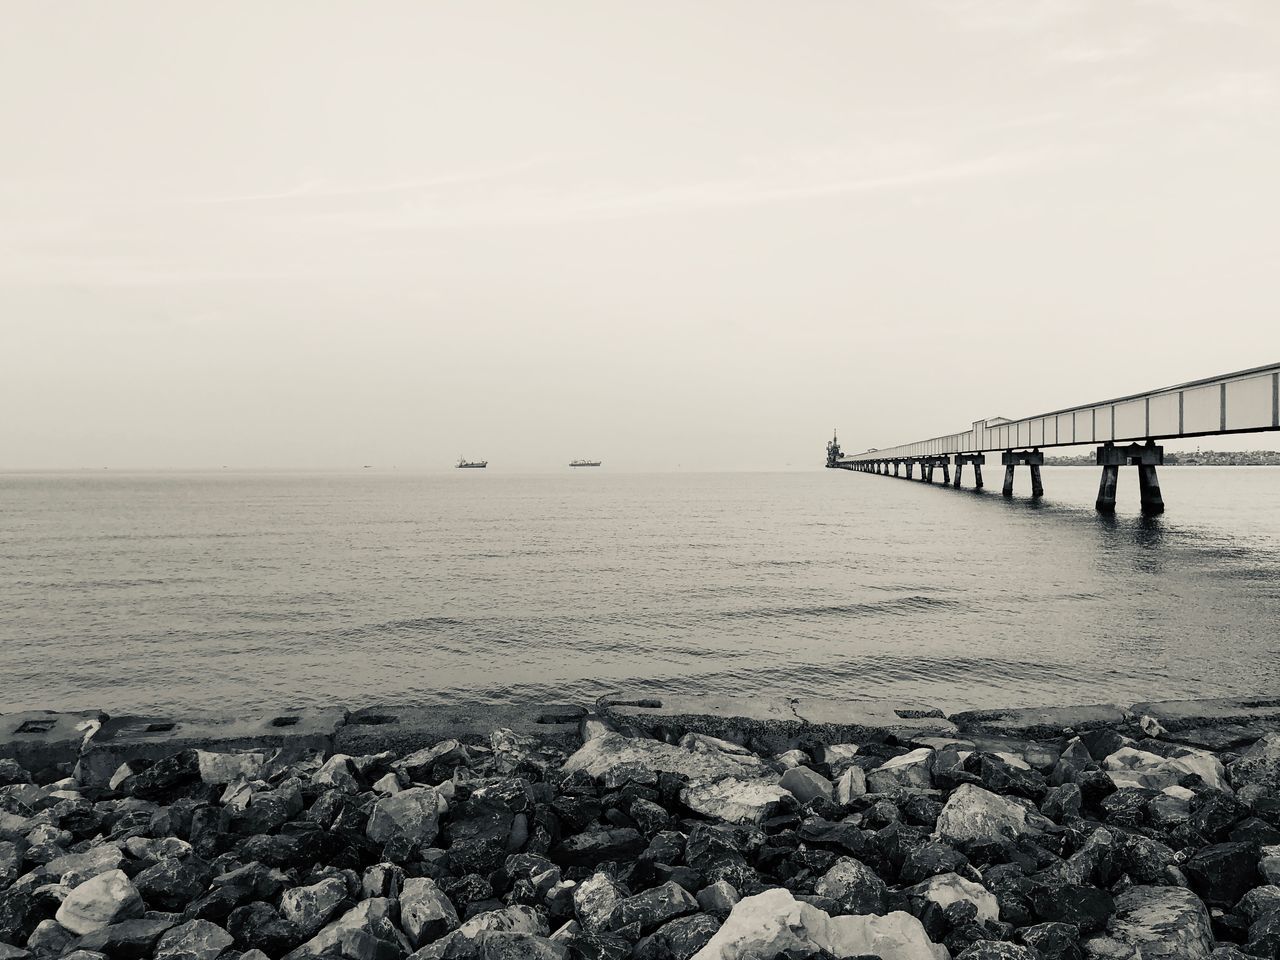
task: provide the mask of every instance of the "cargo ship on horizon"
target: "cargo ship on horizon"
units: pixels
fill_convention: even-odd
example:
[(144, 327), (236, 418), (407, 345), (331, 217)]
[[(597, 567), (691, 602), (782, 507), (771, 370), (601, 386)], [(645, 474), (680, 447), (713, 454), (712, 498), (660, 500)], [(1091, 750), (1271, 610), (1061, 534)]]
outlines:
[(597, 467), (601, 466), (601, 461), (595, 460), (596, 461), (580, 459), (575, 459), (569, 463), (569, 467)]
[(460, 457), (456, 467), (458, 468), (481, 469), (487, 468), (487, 460), (475, 461), (468, 461), (464, 457)]

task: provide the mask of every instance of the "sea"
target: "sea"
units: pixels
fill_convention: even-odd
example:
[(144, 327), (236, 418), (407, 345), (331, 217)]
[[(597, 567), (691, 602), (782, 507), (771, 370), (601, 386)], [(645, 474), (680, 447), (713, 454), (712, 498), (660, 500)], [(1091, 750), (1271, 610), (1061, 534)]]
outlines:
[(371, 470), (343, 473), (81, 473), (0, 475), (0, 711), (86, 708), (185, 716), (261, 713), (298, 706), (487, 701), (590, 702), (599, 697), (671, 694), (915, 699), (947, 709), (1276, 694), (1280, 683), (1280, 467), (1173, 467), (1160, 471), (1168, 511), (1158, 519), (1139, 516), (1136, 472), (1122, 468), (1117, 516), (1096, 514), (1097, 468), (1045, 467), (1043, 500), (1029, 500), (1025, 471), (1011, 500), (999, 495), (1000, 468), (988, 466), (987, 490), (960, 489), (822, 468), (796, 472), (625, 474), (606, 467), (553, 475), (516, 475), (496, 469), (427, 474)]

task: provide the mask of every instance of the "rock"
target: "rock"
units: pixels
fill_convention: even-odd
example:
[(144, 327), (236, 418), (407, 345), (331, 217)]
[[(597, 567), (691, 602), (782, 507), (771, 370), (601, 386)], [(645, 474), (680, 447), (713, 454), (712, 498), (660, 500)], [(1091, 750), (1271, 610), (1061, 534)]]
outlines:
[(1230, 908), (1250, 889), (1259, 883), (1257, 848), (1250, 844), (1230, 842), (1210, 845), (1199, 850), (1182, 865), (1190, 881), (1192, 889), (1209, 905)]
[(1032, 905), (1041, 921), (1069, 923), (1079, 928), (1082, 934), (1090, 934), (1102, 930), (1115, 910), (1115, 904), (1111, 895), (1104, 889), (1086, 885), (1066, 884), (1043, 884), (1035, 887), (1032, 894)]
[(207, 784), (216, 785), (228, 784), (238, 780), (251, 781), (258, 778), (266, 761), (266, 754), (259, 752), (233, 753), (219, 753), (196, 750), (198, 774), (201, 781)]
[(385, 898), (373, 898), (359, 902), (290, 955), (316, 956), (329, 955), (341, 950), (345, 939), (354, 933), (366, 933), (373, 939), (401, 945), (405, 953), (410, 952), (409, 944), (396, 925), (395, 920), (398, 915), (398, 905), (396, 901)]
[(120, 790), (130, 796), (160, 802), (170, 799), (185, 787), (200, 780), (200, 771), (197, 750), (186, 750), (159, 760), (151, 766), (127, 778), (120, 786)]
[(637, 923), (641, 934), (648, 934), (674, 918), (698, 912), (698, 904), (693, 895), (674, 882), (669, 881), (661, 885), (624, 899), (617, 903), (608, 921), (608, 928), (615, 931)]
[(837, 803), (848, 804), (856, 797), (866, 794), (867, 786), (865, 771), (859, 766), (850, 766), (839, 775), (835, 784), (834, 799)]
[(707, 944), (693, 956), (693, 960), (745, 960), (780, 956), (808, 957), (823, 949), (835, 957), (877, 956), (882, 960), (948, 960), (947, 948), (931, 943), (918, 919), (904, 912), (894, 912), (884, 916), (850, 916), (832, 917), (813, 906), (796, 900), (788, 889), (776, 888), (745, 898), (735, 905), (729, 917)]
[(256, 901), (234, 909), (227, 918), (227, 929), (239, 947), (246, 949), (259, 949), (271, 956), (280, 956), (295, 946), (304, 938), (297, 926), (279, 914), (277, 910), (269, 904), (261, 901)]
[(455, 933), (459, 936), (470, 938), (482, 931), (523, 933), (546, 937), (549, 931), (545, 920), (539, 912), (533, 908), (525, 905), (513, 905), (500, 909), (481, 913), (462, 924)]
[(1182, 780), (1189, 775), (1195, 775), (1207, 786), (1217, 790), (1229, 790), (1222, 764), (1210, 753), (1192, 748), (1182, 748), (1176, 751), (1176, 755), (1167, 757), (1126, 746), (1105, 757), (1101, 764), (1116, 787), (1141, 787), (1159, 791), (1166, 787), (1180, 785)]
[(193, 900), (205, 891), (213, 877), (213, 872), (205, 861), (193, 856), (182, 859), (166, 859), (145, 870), (134, 878), (134, 884), (152, 909), (181, 912)]
[(113, 870), (96, 876), (72, 890), (57, 911), (56, 918), (61, 925), (72, 932), (83, 935), (113, 923), (142, 916), (144, 909), (142, 897), (124, 872), (120, 870)]
[(869, 793), (891, 793), (901, 789), (928, 789), (932, 787), (932, 774), (935, 751), (927, 747), (922, 747), (901, 756), (890, 759), (867, 774), (866, 780)]
[(680, 800), (692, 811), (707, 817), (732, 823), (760, 823), (772, 816), (781, 803), (792, 800), (792, 793), (776, 782), (762, 779), (748, 780), (728, 777), (714, 782), (690, 783), (680, 791)]
[(905, 893), (931, 901), (944, 909), (954, 903), (964, 901), (974, 905), (979, 922), (995, 921), (999, 919), (1000, 909), (996, 896), (980, 884), (968, 880), (955, 873), (946, 873), (933, 876), (907, 889)]
[(637, 945), (634, 955), (638, 960), (688, 960), (708, 943), (720, 927), (719, 920), (704, 914), (681, 917), (670, 921)]
[(630, 828), (594, 829), (565, 839), (552, 850), (552, 859), (565, 866), (591, 867), (607, 861), (627, 860), (635, 857), (646, 848), (645, 839), (637, 830)]
[(814, 884), (814, 893), (839, 903), (844, 914), (884, 914), (887, 887), (871, 868), (853, 857), (842, 857)]
[(616, 733), (608, 733), (583, 744), (563, 765), (562, 773), (581, 771), (603, 782), (606, 787), (616, 787), (630, 781), (656, 783), (658, 773), (675, 773), (692, 780), (712, 780), (727, 776), (750, 780), (768, 778), (774, 772), (764, 762), (755, 757), (726, 753), (718, 750), (694, 751), (655, 740), (641, 739), (627, 739)]
[(378, 800), (368, 820), (366, 835), (376, 843), (385, 844), (394, 839), (401, 840), (415, 847), (430, 846), (437, 838), (442, 801), (436, 791), (429, 787), (415, 787)]
[(346, 883), (338, 877), (328, 877), (314, 884), (292, 888), (285, 891), (280, 899), (280, 914), (296, 926), (301, 940), (311, 940), (349, 904), (349, 893)]
[[(73, 933), (62, 926), (52, 919), (46, 919), (37, 924), (26, 943), (28, 949), (37, 955), (59, 957), (66, 953), (79, 938)], [(87, 936), (96, 936), (101, 930)], [(150, 955), (149, 947), (145, 955)], [(111, 926), (101, 929), (110, 930)], [(123, 921), (128, 924), (133, 921)]]
[(957, 955), (956, 960), (1042, 960), (1038, 952), (1026, 946), (1007, 942), (988, 940), (979, 940), (974, 942)]
[(731, 884), (723, 880), (718, 880), (699, 891), (696, 896), (700, 909), (704, 912), (722, 920), (729, 915), (733, 906), (740, 899), (738, 894)]
[(375, 792), (388, 795), (399, 793), (405, 788), (401, 781), (399, 776), (394, 772), (389, 772), (373, 783), (372, 788)]
[(1263, 846), (1260, 851), (1260, 857), (1258, 863), (1259, 874), (1270, 884), (1280, 884), (1280, 844), (1271, 846)]
[(628, 895), (604, 873), (596, 873), (577, 885), (573, 893), (574, 913), (583, 930), (592, 933), (606, 930), (615, 908)]
[(155, 960), (214, 960), (234, 944), (234, 939), (228, 932), (207, 920), (193, 920), (164, 932), (156, 943)]
[(1123, 958), (1140, 957), (1146, 960), (1195, 960), (1209, 956), (1215, 945), (1208, 911), (1202, 901), (1188, 889), (1137, 885), (1116, 896), (1114, 914), (1108, 923), (1106, 935), (1088, 940), (1085, 945), (1086, 956), (1102, 958)]
[(1082, 960), (1083, 955), (1078, 944), (1080, 934), (1079, 929), (1069, 924), (1049, 922), (1025, 927), (1017, 931), (1018, 941), (1038, 951), (1042, 960)]
[(1196, 797), (1191, 804), (1190, 826), (1207, 839), (1214, 842), (1225, 840), (1229, 832), (1234, 825), (1248, 816), (1249, 809), (1232, 794), (1214, 791)]
[(802, 804), (819, 797), (828, 800), (832, 799), (834, 788), (832, 783), (824, 777), (803, 764), (786, 769), (778, 784), (791, 794)]
[(112, 958), (141, 958), (150, 956), (159, 938), (178, 922), (164, 914), (128, 920), (101, 928), (80, 938), (75, 944), (78, 949), (100, 952)]
[(967, 783), (959, 785), (946, 802), (938, 819), (936, 833), (937, 838), (953, 844), (962, 844), (970, 842), (995, 842), (1014, 839), (1038, 831), (1038, 827), (1029, 819), (1028, 808), (1016, 802), (991, 793), (983, 788)]
[(1239, 900), (1235, 907), (1235, 911), (1243, 916), (1247, 921), (1252, 922), (1274, 909), (1280, 908), (1280, 886), (1270, 884), (1253, 888)]
[(91, 848), (81, 853), (69, 854), (57, 857), (45, 864), (45, 869), (49, 875), (59, 878), (67, 886), (74, 887), (98, 874), (121, 868), (125, 861), (122, 851), (115, 844), (106, 843)]
[(1040, 809), (1043, 814), (1056, 822), (1060, 823), (1067, 818), (1080, 816), (1083, 803), (1083, 796), (1077, 783), (1068, 783), (1050, 788), (1040, 803)]
[(936, 875), (958, 872), (968, 865), (967, 857), (943, 843), (936, 841), (927, 841), (910, 849), (906, 854), (899, 872), (901, 881), (907, 884), (915, 884)]
[(410, 878), (405, 880), (400, 899), (400, 926), (415, 948), (436, 940), (459, 927), (460, 923), (456, 910), (443, 892), (430, 878)]
[(1246, 785), (1255, 785), (1263, 787), (1272, 795), (1280, 795), (1280, 732), (1269, 732), (1247, 749), (1230, 765), (1230, 779), (1237, 790)]

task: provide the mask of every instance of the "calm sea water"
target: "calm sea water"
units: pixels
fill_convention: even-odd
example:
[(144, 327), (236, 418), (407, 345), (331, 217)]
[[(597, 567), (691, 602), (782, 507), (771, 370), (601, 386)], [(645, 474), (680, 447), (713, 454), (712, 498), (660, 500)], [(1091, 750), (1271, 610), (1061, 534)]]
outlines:
[(1276, 692), (1280, 678), (1280, 468), (1180, 468), (1161, 471), (1169, 513), (1155, 521), (1137, 517), (1136, 474), (1122, 470), (1119, 516), (1107, 520), (1094, 514), (1095, 468), (1045, 468), (1045, 501), (1026, 500), (1024, 474), (1014, 500), (989, 491), (954, 490), (840, 471), (763, 474), (619, 475), (602, 468), (550, 476), (509, 476), (495, 470), (442, 474), (85, 474), (0, 476), (0, 710), (50, 707), (219, 714), (306, 704), (589, 698), (611, 691), (923, 698), (944, 707), (1081, 702)]

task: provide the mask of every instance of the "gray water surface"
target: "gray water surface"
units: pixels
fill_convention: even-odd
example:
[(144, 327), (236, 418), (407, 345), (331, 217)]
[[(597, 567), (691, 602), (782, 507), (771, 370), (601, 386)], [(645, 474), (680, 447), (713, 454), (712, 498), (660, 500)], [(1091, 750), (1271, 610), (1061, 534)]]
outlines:
[(1151, 521), (1137, 516), (1136, 475), (1122, 469), (1119, 516), (1095, 515), (1096, 469), (1045, 468), (1045, 500), (1028, 501), (1024, 473), (1014, 500), (1004, 500), (989, 466), (993, 494), (843, 472), (622, 475), (603, 470), (515, 477), (494, 470), (442, 474), (15, 474), (0, 476), (0, 710), (40, 708), (222, 713), (324, 703), (592, 698), (609, 691), (921, 698), (948, 708), (1267, 693), (1280, 689), (1280, 468), (1176, 468), (1161, 471), (1168, 513)]

